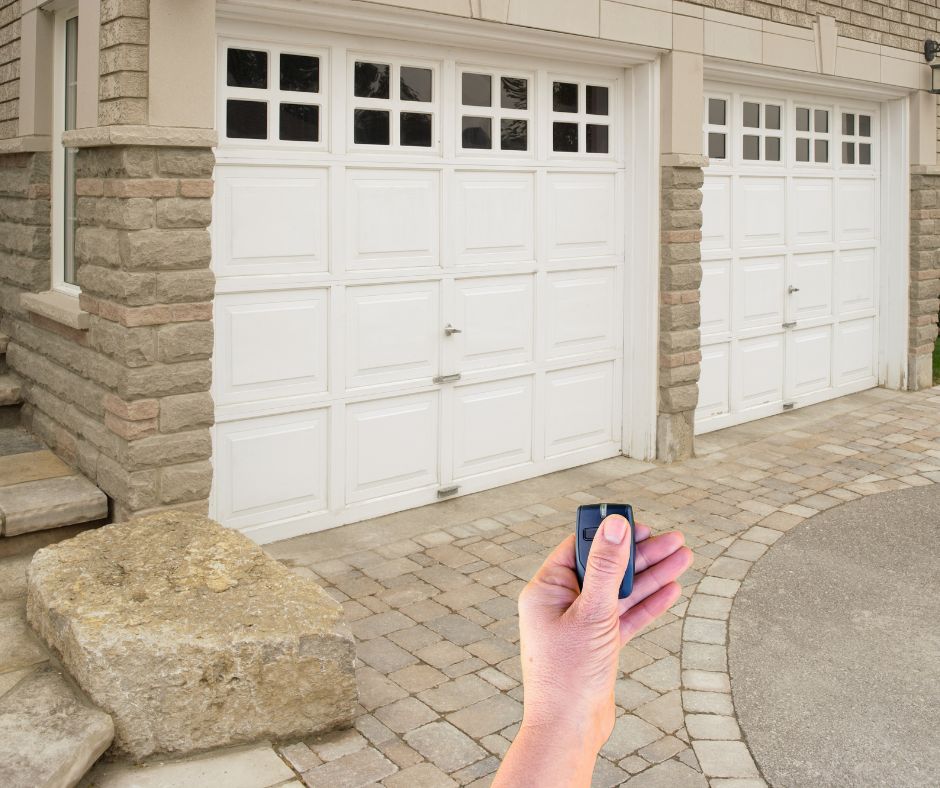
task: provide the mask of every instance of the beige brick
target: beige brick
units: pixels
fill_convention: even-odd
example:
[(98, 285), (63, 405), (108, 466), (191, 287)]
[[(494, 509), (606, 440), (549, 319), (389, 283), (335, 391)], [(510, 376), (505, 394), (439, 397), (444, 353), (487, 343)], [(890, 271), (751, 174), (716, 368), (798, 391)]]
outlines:
[(205, 461), (170, 466), (162, 469), (160, 479), (160, 501), (164, 504), (169, 504), (203, 499), (209, 495), (213, 476), (213, 470), (211, 462)]
[(159, 421), (160, 431), (165, 433), (176, 432), (210, 426), (214, 423), (214, 405), (211, 395), (206, 391), (197, 393), (166, 397), (159, 401)]
[(156, 201), (156, 216), (157, 226), (163, 228), (201, 228), (209, 225), (212, 215), (211, 202), (207, 199), (177, 198), (169, 198)]
[(154, 399), (145, 399), (128, 402), (112, 394), (106, 394), (103, 400), (104, 408), (120, 418), (127, 420), (147, 420), (156, 418), (160, 410), (160, 403)]
[(161, 327), (157, 331), (157, 355), (160, 362), (169, 363), (211, 358), (213, 347), (213, 329), (212, 322), (178, 323)]

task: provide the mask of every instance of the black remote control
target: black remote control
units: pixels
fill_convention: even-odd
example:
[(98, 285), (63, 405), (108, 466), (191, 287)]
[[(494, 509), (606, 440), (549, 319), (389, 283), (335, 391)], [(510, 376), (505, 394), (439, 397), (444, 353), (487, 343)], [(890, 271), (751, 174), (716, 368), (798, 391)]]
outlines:
[(630, 558), (617, 597), (623, 599), (630, 595), (633, 589), (635, 554), (635, 532), (632, 508), (629, 504), (606, 503), (579, 506), (577, 513), (576, 538), (576, 570), (579, 586), (583, 587), (584, 577), (589, 553), (594, 539), (597, 535), (600, 524), (609, 515), (622, 515), (630, 524)]

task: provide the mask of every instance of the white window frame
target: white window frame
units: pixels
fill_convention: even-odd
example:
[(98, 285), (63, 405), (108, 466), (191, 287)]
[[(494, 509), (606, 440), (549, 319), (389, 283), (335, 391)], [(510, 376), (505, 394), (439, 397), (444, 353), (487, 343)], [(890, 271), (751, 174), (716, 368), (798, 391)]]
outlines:
[[(457, 68), (455, 92), (455, 103), (457, 115), (455, 121), (457, 155), (471, 157), (477, 156), (534, 158), (537, 154), (537, 123), (538, 75), (532, 71), (457, 63)], [(491, 149), (469, 148), (463, 147), (462, 122), (464, 116), (491, 118)], [(491, 77), (491, 103), (489, 107), (463, 104), (462, 81), (464, 73), (487, 75)], [(501, 104), (502, 77), (527, 80), (527, 110), (502, 108)], [(501, 146), (501, 124), (503, 120), (521, 120), (527, 122), (527, 150), (504, 150)]]
[[(53, 290), (77, 297), (81, 291), (80, 286), (65, 281), (65, 254), (66, 196), (64, 186), (66, 170), (67, 149), (62, 143), (62, 137), (66, 129), (65, 107), (66, 95), (66, 27), (69, 20), (78, 18), (78, 6), (72, 5), (55, 12), (53, 55), (53, 110), (52, 115), (53, 127), (51, 204), (52, 222), (52, 251), (51, 284)], [(78, 56), (76, 40), (76, 61)]]

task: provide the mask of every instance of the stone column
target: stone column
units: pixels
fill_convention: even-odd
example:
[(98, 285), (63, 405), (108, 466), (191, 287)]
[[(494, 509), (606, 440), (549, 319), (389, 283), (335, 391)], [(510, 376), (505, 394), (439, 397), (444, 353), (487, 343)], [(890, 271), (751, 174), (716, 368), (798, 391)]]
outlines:
[(908, 386), (914, 390), (932, 387), (932, 359), (935, 341), (938, 335), (938, 312), (940, 308), (940, 166), (921, 165), (912, 167), (911, 182), (910, 275)]

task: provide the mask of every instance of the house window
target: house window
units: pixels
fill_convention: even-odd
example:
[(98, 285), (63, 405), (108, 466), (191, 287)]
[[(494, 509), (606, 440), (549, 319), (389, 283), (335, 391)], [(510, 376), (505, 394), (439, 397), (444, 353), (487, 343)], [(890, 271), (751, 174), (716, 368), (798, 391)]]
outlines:
[(57, 14), (55, 32), (54, 75), (55, 80), (53, 118), (55, 143), (53, 153), (53, 259), (52, 282), (54, 289), (73, 294), (78, 294), (75, 259), (76, 203), (75, 194), (76, 170), (75, 166), (76, 150), (62, 145), (62, 133), (76, 128), (78, 37), (78, 16), (75, 10)]
[(532, 144), (531, 133), (533, 117), (531, 95), (533, 80), (531, 75), (508, 74), (483, 68), (470, 68), (460, 73), (457, 89), (460, 108), (460, 149), (467, 151), (498, 151), (514, 153), (530, 153)]
[(610, 153), (610, 122), (611, 86), (564, 79), (557, 79), (552, 82), (551, 108), (552, 126), (552, 150), (557, 153), (599, 154), (606, 155)]
[(321, 90), (323, 57), (318, 54), (278, 48), (264, 49), (231, 45), (224, 49), (224, 139), (245, 143), (263, 142), (322, 147), (325, 129), (324, 96)]

